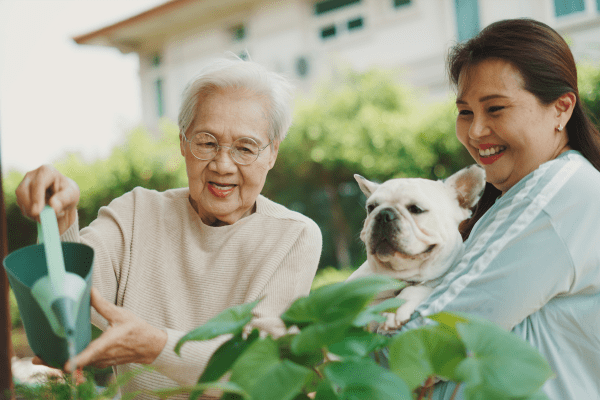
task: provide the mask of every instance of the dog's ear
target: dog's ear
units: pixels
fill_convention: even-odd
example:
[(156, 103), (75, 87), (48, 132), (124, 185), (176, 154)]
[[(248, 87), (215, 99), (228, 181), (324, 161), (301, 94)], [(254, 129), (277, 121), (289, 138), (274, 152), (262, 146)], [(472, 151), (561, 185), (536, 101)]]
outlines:
[(358, 183), (359, 186), (361, 190), (366, 196), (368, 199), (372, 194), (379, 186), (379, 184), (370, 181), (360, 175), (356, 174), (355, 173), (354, 177)]
[(484, 189), (486, 180), (485, 170), (475, 163), (474, 165), (464, 168), (447, 178), (444, 183), (453, 189), (457, 194), (457, 198), (460, 206), (465, 209), (470, 209), (477, 203)]

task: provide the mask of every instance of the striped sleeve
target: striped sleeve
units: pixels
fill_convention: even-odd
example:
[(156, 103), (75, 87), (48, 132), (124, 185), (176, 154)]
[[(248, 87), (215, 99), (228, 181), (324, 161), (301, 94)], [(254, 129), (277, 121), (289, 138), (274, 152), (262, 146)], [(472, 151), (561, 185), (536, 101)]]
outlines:
[(545, 305), (550, 299), (569, 290), (574, 278), (574, 267), (569, 251), (554, 228), (553, 221), (543, 210), (582, 165), (579, 159), (569, 159), (565, 162), (557, 160), (543, 165), (526, 179), (522, 181), (498, 201), (475, 226), (470, 238), (465, 244), (466, 250), (463, 257), (429, 298), (417, 308), (416, 313), (405, 328), (410, 329), (427, 322), (422, 318), (442, 311), (461, 312), (487, 319), (509, 330)]

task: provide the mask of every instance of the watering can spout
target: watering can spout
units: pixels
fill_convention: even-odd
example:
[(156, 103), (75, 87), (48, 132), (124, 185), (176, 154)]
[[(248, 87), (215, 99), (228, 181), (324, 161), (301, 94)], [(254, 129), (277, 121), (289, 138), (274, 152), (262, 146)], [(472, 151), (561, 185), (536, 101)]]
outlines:
[(75, 302), (72, 298), (65, 297), (58, 298), (52, 303), (51, 308), (57, 320), (64, 330), (64, 333), (67, 338), (72, 337), (75, 333), (75, 322), (74, 315), (76, 315)]

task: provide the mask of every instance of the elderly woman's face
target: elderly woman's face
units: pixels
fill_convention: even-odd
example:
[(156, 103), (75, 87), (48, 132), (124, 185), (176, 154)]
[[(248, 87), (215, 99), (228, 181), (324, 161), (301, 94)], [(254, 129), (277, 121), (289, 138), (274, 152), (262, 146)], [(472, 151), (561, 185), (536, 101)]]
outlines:
[(489, 59), (472, 66), (466, 79), (462, 74), (458, 84), (456, 133), (459, 140), (468, 150), (476, 162), (486, 170), (487, 180), (503, 193), (543, 163), (555, 158), (562, 152), (568, 149), (568, 139), (566, 129), (558, 130), (559, 125), (565, 126), (570, 116), (569, 98), (562, 98), (549, 105), (542, 105), (535, 96), (523, 88), (523, 80), (520, 72), (509, 63), (498, 59)]
[(215, 137), (220, 146), (230, 146), (238, 138), (253, 138), (261, 148), (266, 147), (251, 165), (239, 165), (232, 159), (229, 148), (221, 148), (212, 160), (204, 161), (197, 159), (191, 152), (188, 142), (181, 140), (181, 153), (185, 157), (189, 186), (191, 203), (205, 224), (210, 225), (232, 224), (253, 212), (256, 199), (263, 188), (268, 171), (272, 168), (276, 160), (279, 144), (274, 141), (272, 146), (267, 146), (270, 140), (268, 134), (269, 127), (266, 115), (266, 100), (249, 92), (232, 89), (223, 89), (201, 96), (194, 121), (186, 133), (188, 139), (192, 139), (197, 133), (206, 132)]

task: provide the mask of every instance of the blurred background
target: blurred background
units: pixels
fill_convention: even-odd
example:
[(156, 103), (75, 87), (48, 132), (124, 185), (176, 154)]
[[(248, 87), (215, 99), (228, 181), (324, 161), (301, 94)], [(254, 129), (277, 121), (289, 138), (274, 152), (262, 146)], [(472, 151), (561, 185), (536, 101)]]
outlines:
[[(600, 0), (172, 0), (0, 0), (0, 150), (8, 227), (8, 251), (35, 243), (35, 224), (21, 216), (13, 192), (26, 171), (49, 162), (78, 183), (82, 192), (79, 213), (82, 228), (95, 218), (99, 207), (137, 186), (163, 190), (187, 185), (183, 160), (179, 152), (176, 121), (183, 88), (210, 59), (231, 52), (291, 77), (297, 88), (294, 123), (281, 148), (275, 168), (269, 173), (263, 195), (312, 218), (322, 229), (324, 244), (317, 284), (357, 268), (366, 258), (359, 234), (365, 214), (364, 198), (352, 176), (357, 173), (377, 182), (403, 176), (442, 179), (473, 161), (454, 137), (455, 108), (444, 68), (445, 54), (454, 43), (468, 39), (490, 23), (505, 18), (528, 17), (543, 21), (558, 30), (571, 46), (579, 66), (581, 95), (592, 115), (600, 116)], [(19, 326), (18, 311), (13, 307), (14, 328)]]

